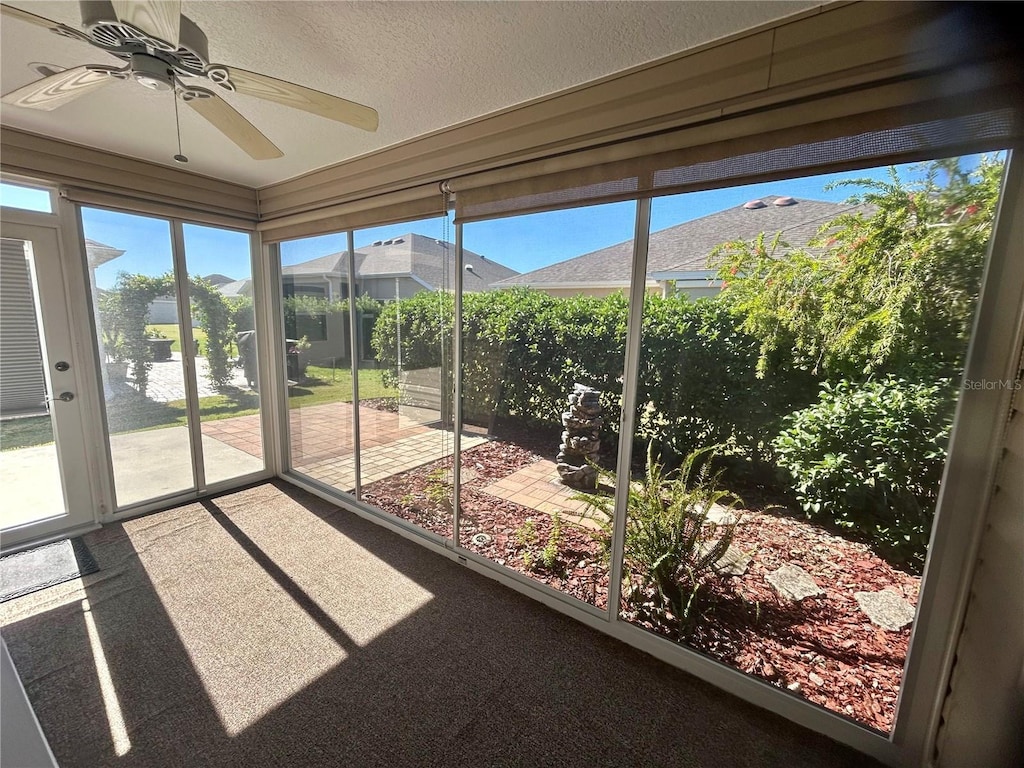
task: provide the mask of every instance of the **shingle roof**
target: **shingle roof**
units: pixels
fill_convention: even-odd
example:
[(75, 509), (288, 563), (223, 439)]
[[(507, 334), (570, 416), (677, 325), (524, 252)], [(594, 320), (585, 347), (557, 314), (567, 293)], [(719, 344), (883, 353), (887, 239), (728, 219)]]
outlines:
[[(790, 205), (776, 205), (779, 195), (762, 197), (763, 207), (749, 209), (743, 206), (737, 206), (655, 232), (650, 235), (647, 274), (668, 271), (702, 271), (708, 269), (707, 260), (714, 248), (723, 242), (736, 239), (751, 240), (763, 231), (771, 235), (782, 231), (782, 239), (792, 247), (804, 246), (822, 225), (841, 214), (867, 208), (843, 203), (799, 199)], [(628, 240), (575, 258), (503, 280), (498, 286), (558, 284), (588, 284), (629, 283), (634, 241)]]
[[(440, 288), (445, 284), (444, 260), (447, 253), (453, 257), (448, 269), (454, 269), (454, 245), (415, 233), (411, 233), (388, 240), (376, 242), (356, 248), (356, 273), (359, 278), (414, 276), (432, 288)], [(463, 255), (465, 265), (472, 268), (465, 276), (465, 290), (486, 290), (497, 282), (516, 275), (516, 271), (464, 248)], [(282, 275), (320, 275), (332, 273), (344, 276), (348, 272), (344, 251), (282, 268)], [(448, 284), (454, 284), (454, 275), (448, 274), (447, 279)]]
[(204, 280), (212, 285), (217, 286), (225, 285), (236, 281), (235, 279), (220, 273), (212, 273), (202, 278)]
[(215, 286), (222, 295), (228, 297), (232, 297), (247, 296), (251, 295), (251, 280), (246, 278), (232, 281), (219, 284)]
[(86, 237), (85, 241), (87, 260), (91, 267), (97, 267), (124, 254), (125, 251), (99, 242)]
[(341, 273), (345, 252), (340, 252), (320, 257), (298, 264), (282, 267), (282, 275), (322, 275), (328, 273)]

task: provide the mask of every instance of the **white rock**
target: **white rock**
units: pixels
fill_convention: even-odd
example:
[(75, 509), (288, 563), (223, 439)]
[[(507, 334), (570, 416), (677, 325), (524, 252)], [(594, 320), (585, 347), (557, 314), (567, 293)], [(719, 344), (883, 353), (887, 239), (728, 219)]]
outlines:
[(896, 631), (911, 623), (915, 615), (915, 608), (892, 589), (885, 589), (877, 592), (856, 592), (854, 596), (860, 608), (875, 625), (890, 631)]
[(794, 601), (798, 601), (808, 597), (824, 594), (809, 573), (798, 566), (787, 563), (765, 577), (782, 598)]

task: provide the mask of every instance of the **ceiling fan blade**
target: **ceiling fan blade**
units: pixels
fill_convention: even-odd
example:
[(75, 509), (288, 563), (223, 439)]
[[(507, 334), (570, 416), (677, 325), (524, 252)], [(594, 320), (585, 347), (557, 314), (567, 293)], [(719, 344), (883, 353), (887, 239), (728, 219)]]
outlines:
[(1, 100), (5, 104), (46, 111), (51, 111), (108, 84), (114, 79), (105, 73), (90, 71), (85, 65), (62, 71), (42, 79), (35, 81), (4, 95)]
[(234, 88), (238, 93), (268, 100), (347, 124), (371, 132), (377, 131), (379, 122), (378, 113), (372, 108), (318, 91), (264, 75), (247, 71), (232, 67), (227, 67)]
[(208, 97), (192, 99), (186, 102), (195, 111), (209, 122), (255, 160), (275, 159), (283, 156), (283, 152), (245, 118), (224, 100), (211, 93)]
[(50, 29), (60, 27), (59, 23), (17, 8), (4, 4), (0, 4), (0, 11), (5, 16), (22, 20), (35, 25)]
[(151, 36), (168, 43), (173, 47), (178, 47), (181, 21), (181, 0), (113, 0), (112, 5), (118, 20), (131, 25)]

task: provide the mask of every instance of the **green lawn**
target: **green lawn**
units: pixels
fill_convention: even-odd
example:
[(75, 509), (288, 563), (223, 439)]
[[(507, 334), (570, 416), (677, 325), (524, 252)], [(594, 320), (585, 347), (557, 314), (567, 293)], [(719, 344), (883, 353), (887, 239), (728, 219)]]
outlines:
[[(352, 402), (352, 377), (348, 367), (335, 369), (310, 365), (306, 371), (306, 379), (289, 390), (289, 408), (295, 408), (341, 401)], [(398, 396), (397, 389), (385, 387), (381, 379), (381, 371), (372, 369), (360, 369), (359, 374), (359, 394), (361, 399), (372, 399)]]
[[(184, 400), (162, 403), (149, 400), (133, 392), (116, 397), (107, 403), (107, 410), (110, 432), (115, 434), (124, 432), (145, 430), (187, 424), (187, 408)], [(306, 380), (289, 390), (289, 408), (296, 408), (341, 401), (352, 402), (352, 380), (350, 370), (308, 366)], [(49, 416), (41, 416), (0, 421), (0, 450), (10, 450), (54, 442)], [(200, 399), (200, 416), (203, 421), (229, 418), (257, 413), (259, 409), (259, 395), (253, 391), (241, 390), (230, 393)], [(397, 390), (384, 387), (379, 370), (364, 369), (359, 372), (360, 397), (368, 399), (397, 396)]]
[(47, 415), (4, 420), (0, 421), (0, 450), (10, 450), (54, 442), (50, 417)]
[[(178, 324), (151, 324), (146, 326), (147, 333), (155, 333), (164, 338), (173, 339), (172, 351), (177, 352), (181, 352), (181, 344), (179, 328)], [(199, 343), (201, 351), (205, 351), (207, 336), (203, 329), (197, 327), (193, 329), (193, 337)]]

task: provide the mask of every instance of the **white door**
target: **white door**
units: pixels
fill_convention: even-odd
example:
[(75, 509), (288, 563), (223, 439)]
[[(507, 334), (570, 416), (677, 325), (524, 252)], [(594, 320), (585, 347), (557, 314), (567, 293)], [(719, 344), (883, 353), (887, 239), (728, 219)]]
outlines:
[(5, 550), (30, 540), (53, 536), (91, 525), (96, 520), (88, 469), (81, 403), (89, 399), (80, 397), (84, 377), (75, 362), (75, 341), (70, 324), (58, 229), (4, 220), (1, 231), (2, 257), (0, 276), (0, 387), (0, 496), (0, 546)]

